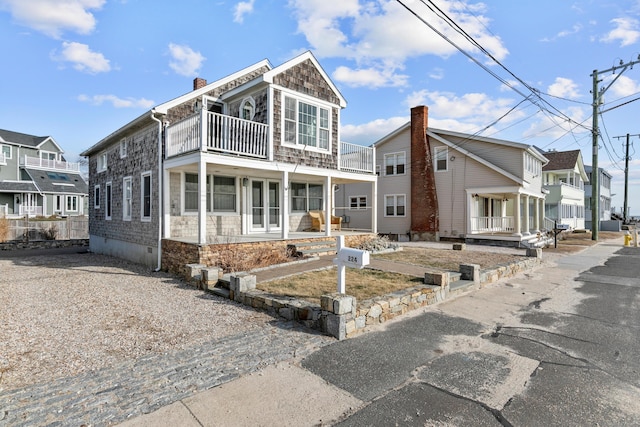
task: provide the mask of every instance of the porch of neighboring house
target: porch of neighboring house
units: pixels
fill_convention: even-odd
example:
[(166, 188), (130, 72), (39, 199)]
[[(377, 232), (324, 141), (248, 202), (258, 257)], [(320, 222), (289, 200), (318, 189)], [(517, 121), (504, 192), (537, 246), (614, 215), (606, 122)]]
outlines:
[[(316, 168), (297, 164), (294, 157), (290, 163), (274, 161), (273, 145), (268, 125), (203, 110), (166, 128), (165, 133), (166, 146), (163, 170), (163, 201), (164, 207), (163, 238), (184, 242), (196, 243), (202, 245), (229, 241), (252, 241), (264, 239), (287, 240), (312, 228), (312, 219), (308, 211), (323, 211), (325, 219), (335, 215), (334, 190), (335, 185), (351, 182), (369, 182), (375, 192), (376, 180), (373, 148), (340, 142), (338, 147), (337, 168)], [(311, 235), (330, 236), (335, 232), (330, 225), (322, 233), (316, 232)], [(372, 212), (372, 232), (376, 229), (375, 208)]]
[(469, 215), (468, 232), (465, 237), (469, 240), (481, 240), (511, 242), (515, 244), (521, 243), (526, 244), (541, 239), (541, 232), (553, 229), (553, 222), (544, 216), (545, 208), (545, 198), (544, 194), (537, 196), (515, 191), (508, 193), (498, 193), (476, 189), (467, 191), (467, 203)]

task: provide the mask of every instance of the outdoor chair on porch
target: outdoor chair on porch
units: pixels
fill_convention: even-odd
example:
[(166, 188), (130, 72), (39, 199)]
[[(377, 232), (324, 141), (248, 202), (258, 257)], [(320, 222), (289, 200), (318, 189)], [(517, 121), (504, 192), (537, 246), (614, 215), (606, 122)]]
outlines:
[[(326, 225), (324, 212), (319, 210), (315, 211), (308, 211), (312, 221), (312, 225), (311, 229), (315, 231), (324, 231)], [(341, 230), (342, 217), (331, 215), (331, 230)]]

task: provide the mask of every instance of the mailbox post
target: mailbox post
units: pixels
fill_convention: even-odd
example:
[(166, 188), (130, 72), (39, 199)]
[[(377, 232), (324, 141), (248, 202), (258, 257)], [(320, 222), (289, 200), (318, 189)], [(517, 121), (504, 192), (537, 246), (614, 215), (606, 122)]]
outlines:
[(347, 266), (361, 269), (368, 265), (370, 261), (369, 252), (367, 251), (344, 247), (344, 236), (336, 236), (337, 244), (337, 256), (333, 261), (337, 266), (337, 292), (344, 295), (346, 292), (345, 279)]

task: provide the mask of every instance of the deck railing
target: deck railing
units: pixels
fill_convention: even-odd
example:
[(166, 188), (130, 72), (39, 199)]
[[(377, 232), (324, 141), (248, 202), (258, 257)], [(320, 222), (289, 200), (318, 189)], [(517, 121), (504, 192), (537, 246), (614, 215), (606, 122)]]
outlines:
[(262, 158), (268, 158), (268, 125), (212, 112), (203, 111), (180, 121), (167, 128), (167, 147), (166, 156), (170, 157), (197, 150), (212, 151), (243, 156)]
[(80, 172), (79, 163), (71, 163), (64, 161), (54, 160), (37, 157), (31, 157), (25, 155), (23, 159), (21, 159), (21, 165), (28, 167), (36, 168), (41, 169), (47, 169), (59, 171), (74, 172)]
[(42, 216), (43, 214), (43, 207), (41, 206), (30, 206), (20, 205), (19, 210), (19, 214), (23, 216), (23, 215), (34, 216)]
[(7, 164), (6, 160), (6, 156), (5, 154), (0, 152), (0, 165), (5, 165)]
[(374, 173), (374, 148), (345, 142), (340, 142), (340, 169), (347, 171), (361, 172)]
[(493, 233), (498, 232), (515, 232), (514, 217), (510, 216), (505, 217), (472, 217), (471, 220), (472, 233), (485, 233), (489, 232)]

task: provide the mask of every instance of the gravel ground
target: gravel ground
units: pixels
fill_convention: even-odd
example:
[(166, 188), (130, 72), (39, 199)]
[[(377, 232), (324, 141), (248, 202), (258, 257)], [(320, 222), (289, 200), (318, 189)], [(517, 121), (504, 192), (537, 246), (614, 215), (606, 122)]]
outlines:
[(0, 259), (0, 391), (6, 390), (99, 369), (148, 354), (184, 348), (214, 339), (262, 327), (273, 321), (272, 317), (229, 301), (215, 297), (185, 285), (174, 277), (163, 273), (150, 273), (146, 268), (114, 258), (94, 254), (74, 252), (47, 256), (26, 254), (25, 256)]

